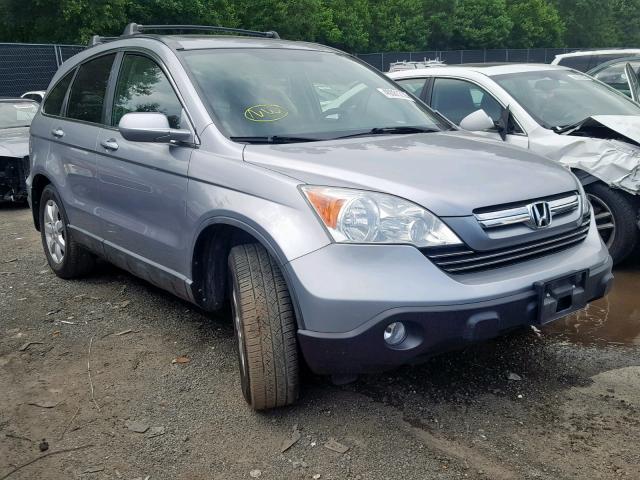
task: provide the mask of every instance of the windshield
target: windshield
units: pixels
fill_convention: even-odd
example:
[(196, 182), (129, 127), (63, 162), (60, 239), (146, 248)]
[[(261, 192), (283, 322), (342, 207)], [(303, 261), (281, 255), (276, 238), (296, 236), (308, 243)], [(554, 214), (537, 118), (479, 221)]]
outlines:
[(4, 102), (0, 101), (0, 129), (22, 127), (29, 127), (38, 109), (38, 105), (30, 101), (18, 102)]
[[(369, 132), (373, 129), (401, 129), (414, 126), (416, 130), (438, 130), (449, 127), (426, 107), (399, 89), (394, 83), (357, 62), (343, 55), (327, 52), (287, 49), (217, 49), (189, 51), (183, 54), (187, 64), (194, 76), (219, 126), (231, 139), (251, 141), (251, 137), (285, 137), (295, 141), (297, 136), (305, 141), (336, 138), (347, 135)], [(393, 131), (377, 130), (379, 134)]]
[(621, 94), (584, 74), (568, 70), (546, 70), (497, 75), (491, 77), (512, 96), (539, 124), (546, 128), (562, 127), (572, 125), (595, 115), (640, 115), (640, 106)]

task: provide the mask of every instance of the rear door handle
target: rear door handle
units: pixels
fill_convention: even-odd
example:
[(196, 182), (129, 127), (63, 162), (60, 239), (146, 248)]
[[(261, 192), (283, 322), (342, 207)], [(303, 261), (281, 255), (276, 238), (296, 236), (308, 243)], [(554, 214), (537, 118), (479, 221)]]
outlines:
[(119, 146), (115, 139), (111, 139), (107, 140), (100, 141), (100, 145), (104, 148), (111, 151), (115, 151), (118, 150)]
[(58, 128), (59, 129), (54, 129), (51, 131), (51, 135), (57, 138), (61, 138), (64, 136), (64, 132), (63, 130)]

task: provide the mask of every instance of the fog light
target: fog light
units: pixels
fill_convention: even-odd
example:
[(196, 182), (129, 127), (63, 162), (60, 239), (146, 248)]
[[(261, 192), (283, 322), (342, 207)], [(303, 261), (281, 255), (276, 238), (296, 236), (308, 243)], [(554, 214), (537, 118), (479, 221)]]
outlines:
[(405, 326), (400, 322), (395, 322), (390, 324), (385, 328), (384, 332), (383, 337), (386, 343), (392, 346), (396, 346), (403, 342), (407, 335)]

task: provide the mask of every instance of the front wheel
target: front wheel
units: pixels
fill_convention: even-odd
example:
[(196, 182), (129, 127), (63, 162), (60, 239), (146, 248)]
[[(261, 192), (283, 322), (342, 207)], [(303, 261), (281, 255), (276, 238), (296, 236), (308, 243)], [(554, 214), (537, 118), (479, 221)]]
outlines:
[(627, 194), (619, 190), (613, 189), (601, 183), (593, 183), (585, 188), (593, 208), (597, 229), (613, 260), (614, 264), (618, 264), (627, 258), (635, 248), (638, 242), (637, 208)]
[(260, 244), (247, 244), (234, 247), (230, 253), (228, 263), (230, 275), (230, 294), (235, 336), (238, 350), (242, 391), (247, 402), (256, 410), (263, 410), (293, 404), (297, 398), (299, 389), (299, 374), (295, 316), (289, 292), (279, 267), (266, 250)]

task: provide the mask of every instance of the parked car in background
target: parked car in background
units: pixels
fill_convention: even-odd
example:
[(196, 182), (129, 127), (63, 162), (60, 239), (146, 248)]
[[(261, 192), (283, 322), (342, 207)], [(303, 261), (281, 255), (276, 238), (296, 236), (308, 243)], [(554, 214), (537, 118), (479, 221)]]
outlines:
[(415, 69), (428, 68), (434, 66), (444, 66), (446, 62), (444, 62), (439, 59), (431, 59), (427, 60), (426, 58), (422, 61), (404, 61), (392, 62), (390, 65), (389, 72), (392, 72), (404, 70), (411, 70)]
[(17, 202), (26, 200), (27, 194), (25, 180), (29, 172), (29, 127), (38, 109), (38, 104), (30, 100), (18, 99), (0, 99), (0, 201), (8, 201)]
[[(640, 55), (637, 56), (625, 57), (606, 62), (588, 71), (588, 74), (626, 95), (637, 102), (640, 100), (638, 97), (638, 75), (640, 72)], [(628, 74), (632, 71), (633, 75)]]
[(616, 263), (622, 261), (634, 250), (639, 238), (638, 221), (640, 182), (636, 174), (640, 166), (640, 105), (589, 76), (568, 68), (549, 65), (519, 64), (477, 64), (389, 73), (390, 77), (462, 128), (527, 149), (557, 161), (569, 168), (580, 178), (594, 206), (598, 228)]
[[(77, 277), (90, 270), (96, 254), (210, 312), (231, 304), (243, 395), (256, 410), (291, 404), (298, 396), (300, 364), (305, 361), (312, 371), (344, 381), (359, 373), (386, 370), (450, 348), (490, 338), (510, 329), (551, 322), (604, 295), (612, 283), (611, 259), (598, 234), (586, 194), (574, 174), (544, 158), (463, 132), (406, 93), (385, 76), (340, 51), (316, 44), (283, 41), (274, 33), (230, 30), (246, 37), (183, 34), (189, 27), (174, 27), (182, 35), (169, 35), (171, 27), (147, 27), (130, 24), (121, 38), (91, 47), (63, 63), (31, 127), (33, 162), (28, 184), (35, 225), (40, 230), (44, 252), (51, 269), (62, 278)], [(337, 99), (349, 91), (340, 105), (323, 105), (327, 98)], [(215, 33), (231, 31), (214, 27), (192, 27)]]
[(630, 56), (640, 55), (640, 49), (606, 49), (602, 50), (577, 51), (569, 53), (556, 55), (554, 59), (550, 64), (568, 67), (582, 72), (586, 72), (593, 69), (599, 65), (608, 61)]
[(37, 103), (41, 103), (46, 93), (46, 91), (30, 91), (21, 95), (21, 98), (36, 101)]

